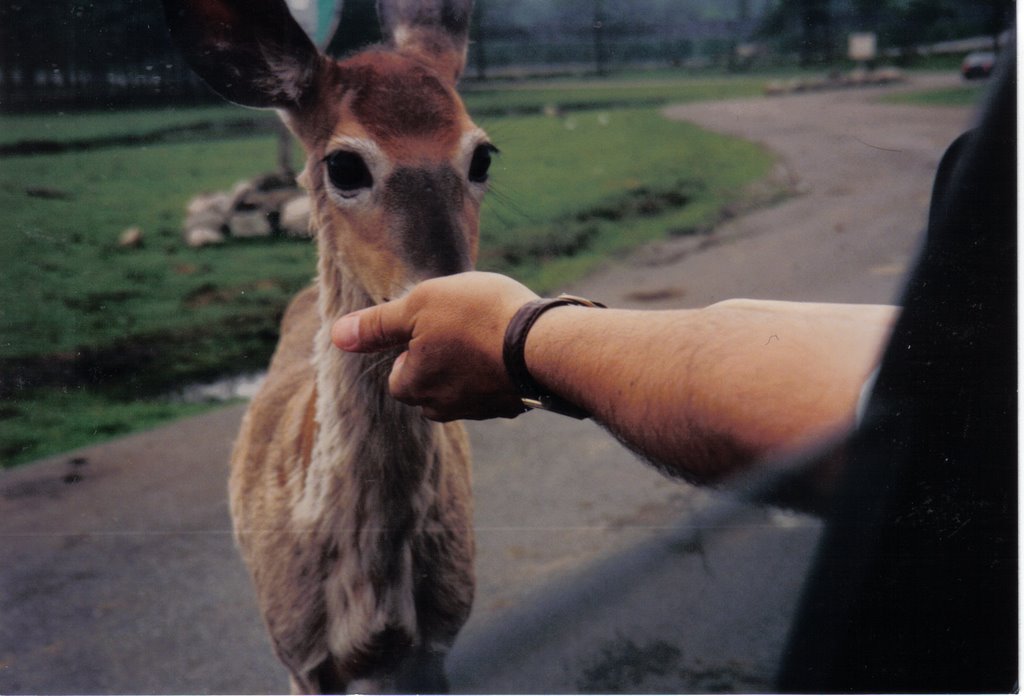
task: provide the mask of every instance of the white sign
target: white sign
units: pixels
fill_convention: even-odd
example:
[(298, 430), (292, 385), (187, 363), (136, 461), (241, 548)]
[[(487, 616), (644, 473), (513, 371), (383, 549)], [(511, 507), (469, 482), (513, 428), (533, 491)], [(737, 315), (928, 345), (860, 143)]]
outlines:
[(851, 60), (858, 61), (866, 61), (873, 60), (877, 54), (877, 38), (875, 32), (851, 33), (848, 39), (848, 55)]

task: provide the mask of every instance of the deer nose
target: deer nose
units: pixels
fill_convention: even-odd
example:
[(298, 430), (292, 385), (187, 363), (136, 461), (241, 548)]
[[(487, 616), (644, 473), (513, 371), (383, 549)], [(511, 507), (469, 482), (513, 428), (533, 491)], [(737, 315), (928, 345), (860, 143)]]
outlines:
[(467, 225), (464, 220), (464, 193), (461, 179), (451, 167), (445, 165), (437, 168), (417, 168), (409, 167), (396, 169), (386, 180), (384, 188), (384, 204), (395, 220), (391, 233), (397, 236), (398, 247), (411, 271), (423, 278), (454, 274), (471, 269), (470, 248)]

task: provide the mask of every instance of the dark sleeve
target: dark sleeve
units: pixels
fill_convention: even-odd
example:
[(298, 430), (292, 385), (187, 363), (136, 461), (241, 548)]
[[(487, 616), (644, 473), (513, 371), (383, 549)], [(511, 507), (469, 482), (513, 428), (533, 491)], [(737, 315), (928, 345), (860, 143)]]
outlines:
[(944, 157), (936, 177), (925, 244), (903, 295), (903, 311), (885, 355), (863, 420), (849, 445), (850, 459), (795, 621), (777, 685), (784, 692), (1014, 692), (1018, 677), (1017, 502), (1016, 141), (1015, 56), (1008, 50), (976, 128), (955, 141)]

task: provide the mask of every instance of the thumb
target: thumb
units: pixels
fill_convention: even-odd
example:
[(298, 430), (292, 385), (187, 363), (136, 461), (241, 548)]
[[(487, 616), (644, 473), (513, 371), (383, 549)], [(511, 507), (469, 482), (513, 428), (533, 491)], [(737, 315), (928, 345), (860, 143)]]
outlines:
[(374, 352), (406, 344), (412, 337), (412, 323), (407, 323), (404, 314), (404, 306), (401, 300), (396, 300), (345, 315), (336, 321), (332, 327), (331, 335), (333, 344), (346, 352)]

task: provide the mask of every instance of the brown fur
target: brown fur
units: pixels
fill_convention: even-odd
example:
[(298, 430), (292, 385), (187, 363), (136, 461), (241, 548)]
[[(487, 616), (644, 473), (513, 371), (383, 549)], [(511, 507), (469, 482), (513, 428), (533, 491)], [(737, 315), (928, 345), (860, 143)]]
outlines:
[[(467, 438), (460, 424), (436, 425), (387, 394), (387, 378), (394, 355), (348, 355), (330, 346), (329, 327), (340, 316), (394, 296), (428, 276), (470, 269), (476, 255), (481, 187), (467, 181), (467, 161), (482, 135), (471, 122), (453, 87), (464, 62), (470, 0), (382, 0), (380, 5), (395, 45), (370, 50), (339, 63), (317, 53), (292, 22), (281, 0), (165, 0), (169, 24), (196, 70), (222, 93), (246, 105), (278, 108), (309, 155), (302, 180), (310, 192), (319, 259), (316, 285), (295, 297), (282, 320), (281, 337), (264, 384), (247, 411), (232, 456), (229, 497), (238, 543), (252, 575), (257, 598), (275, 650), (291, 674), (293, 691), (377, 690), (443, 690), (442, 658), (469, 614), (474, 586), (470, 471)], [(324, 159), (338, 148), (363, 148), (376, 180), (357, 200), (341, 199), (326, 175)]]
[[(386, 545), (355, 585), (357, 591), (393, 582), (395, 554), (411, 541), (418, 635), (407, 635), (403, 650), (373, 651), (382, 633), (395, 631), (386, 621), (378, 632), (370, 631), (344, 655), (331, 649), (328, 633), (332, 606), (343, 612), (350, 597), (328, 597), (325, 583), (341, 551), (338, 536), (359, 536), (360, 529), (333, 529), (318, 519), (298, 522), (292, 512), (308, 486), (310, 414), (315, 392), (312, 345), (319, 326), (316, 288), (308, 288), (293, 301), (282, 323), (282, 336), (265, 384), (247, 412), (232, 458), (231, 503), (239, 544), (252, 572), (257, 594), (276, 652), (291, 672), (296, 690), (310, 693), (345, 685), (358, 678), (381, 678), (380, 669), (401, 660), (403, 653), (440, 652), (449, 645), (468, 616), (473, 593), (471, 511), (468, 448), (463, 429), (457, 424), (422, 428), (436, 442), (423, 448), (431, 451), (427, 462), (395, 461), (395, 471), (363, 471), (358, 462), (339, 462), (326, 468), (336, 475), (334, 505), (355, 505), (357, 524), (370, 513), (364, 506), (373, 505), (389, 528), (380, 530), (378, 540)], [(426, 483), (433, 497), (419, 518), (414, 520), (406, 496), (413, 483)], [(385, 460), (428, 443), (398, 443), (377, 435), (370, 443)], [(392, 479), (380, 494), (364, 497), (353, 491), (368, 474)], [(395, 404), (403, 418), (420, 419), (419, 415)]]

